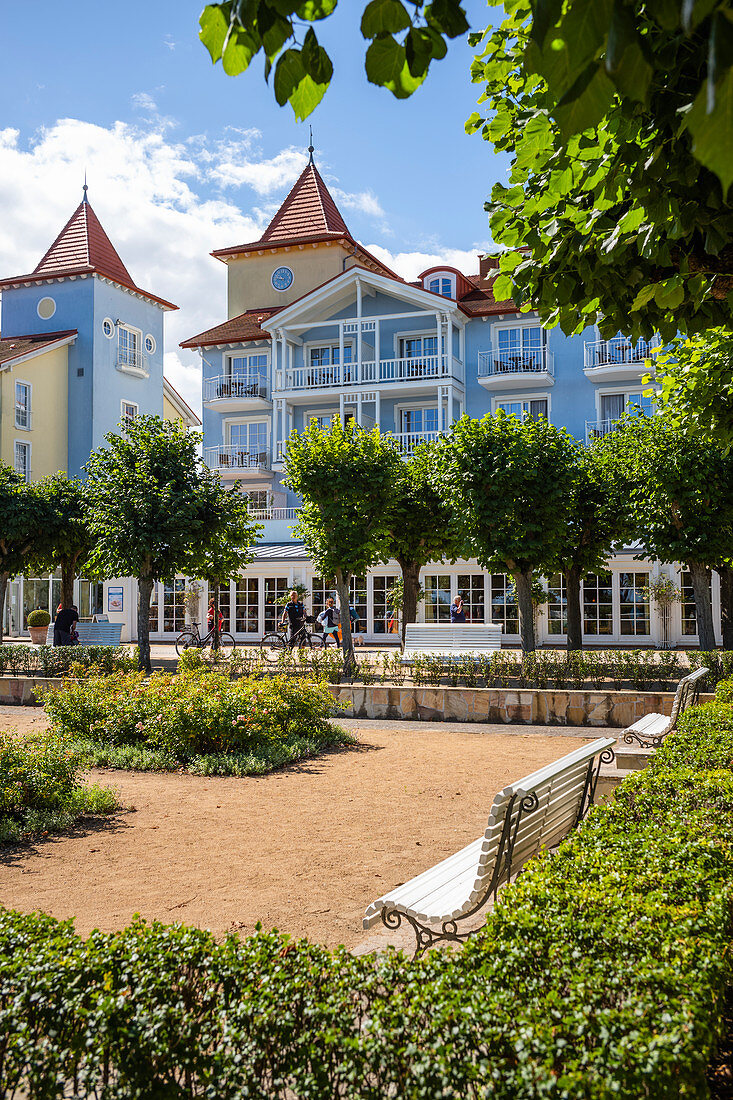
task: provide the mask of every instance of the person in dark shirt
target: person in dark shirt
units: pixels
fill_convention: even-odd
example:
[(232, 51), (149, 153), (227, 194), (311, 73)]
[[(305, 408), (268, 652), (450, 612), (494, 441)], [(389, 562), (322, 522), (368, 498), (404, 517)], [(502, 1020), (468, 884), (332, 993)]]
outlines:
[(291, 641), (295, 635), (304, 625), (306, 613), (304, 604), (298, 598), (298, 594), (296, 590), (292, 590), (289, 595), (289, 600), (284, 609), (281, 621), (283, 624), (287, 619), (289, 626)]
[(54, 646), (63, 646), (72, 645), (74, 640), (73, 636), (75, 624), (79, 621), (79, 615), (75, 607), (58, 610), (54, 623), (54, 631), (53, 642)]
[(466, 614), (461, 596), (457, 595), (450, 607), (450, 615), (451, 623), (466, 623)]

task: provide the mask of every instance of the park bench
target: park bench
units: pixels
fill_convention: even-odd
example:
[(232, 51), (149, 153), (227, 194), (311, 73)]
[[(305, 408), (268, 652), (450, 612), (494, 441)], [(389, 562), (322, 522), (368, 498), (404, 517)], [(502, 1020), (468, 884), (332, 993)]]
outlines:
[(419, 656), (434, 656), (447, 659), (464, 655), (474, 655), (479, 656), (484, 653), (499, 650), (501, 646), (501, 634), (502, 628), (500, 624), (428, 624), (412, 623), (406, 625), (405, 644), (401, 663), (410, 664)]
[[(76, 627), (79, 638), (79, 644), (89, 646), (119, 646), (121, 641), (122, 624), (107, 622), (77, 622)], [(54, 629), (52, 621), (48, 628), (46, 641), (46, 645), (52, 645)]]
[(412, 927), (416, 938), (415, 958), (438, 941), (463, 942), (478, 929), (459, 930), (457, 922), (475, 914), (524, 864), (541, 850), (555, 847), (581, 819), (593, 802), (601, 764), (613, 761), (615, 738), (602, 737), (502, 789), (495, 797), (484, 834), (460, 851), (374, 901), (365, 912), (363, 927), (367, 930), (380, 920), (388, 929), (398, 929), (404, 920)]
[(674, 698), (670, 716), (656, 713), (647, 714), (624, 730), (624, 743), (629, 744), (635, 743), (644, 748), (658, 748), (669, 734), (675, 730), (679, 718), (687, 709), (698, 702), (701, 683), (709, 671), (707, 667), (700, 667), (680, 680)]

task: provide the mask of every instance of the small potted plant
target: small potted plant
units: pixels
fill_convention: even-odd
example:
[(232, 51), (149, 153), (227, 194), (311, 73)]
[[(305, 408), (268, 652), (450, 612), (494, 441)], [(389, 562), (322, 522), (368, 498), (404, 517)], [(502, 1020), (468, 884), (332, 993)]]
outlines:
[(41, 609), (36, 609), (28, 614), (27, 623), (31, 639), (34, 645), (41, 645), (45, 644), (47, 635), (47, 629), (51, 621), (51, 617), (48, 611)]

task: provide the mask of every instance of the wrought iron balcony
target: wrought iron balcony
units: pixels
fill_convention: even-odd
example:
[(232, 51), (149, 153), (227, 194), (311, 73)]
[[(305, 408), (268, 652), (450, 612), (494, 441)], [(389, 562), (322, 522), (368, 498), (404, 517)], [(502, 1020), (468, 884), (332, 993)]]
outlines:
[(122, 347), (118, 347), (116, 366), (117, 370), (145, 378), (149, 377), (148, 362), (147, 357), (142, 352)]

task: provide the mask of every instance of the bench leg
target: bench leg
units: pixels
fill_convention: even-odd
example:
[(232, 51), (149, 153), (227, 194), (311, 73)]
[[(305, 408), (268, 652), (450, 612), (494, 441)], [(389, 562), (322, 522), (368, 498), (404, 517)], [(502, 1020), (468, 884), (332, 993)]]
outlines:
[(624, 733), (624, 743), (631, 745), (635, 743), (644, 748), (659, 748), (668, 735), (674, 731), (670, 729), (659, 735), (649, 737), (631, 732)]
[(453, 942), (463, 944), (472, 935), (481, 929), (467, 930), (459, 933), (456, 921), (448, 921), (443, 923), (439, 929), (424, 925), (410, 915), (394, 910), (383, 908), (381, 914), (382, 923), (390, 930), (400, 929), (403, 919), (411, 926), (415, 935), (416, 945), (412, 959), (417, 959), (427, 950), (439, 942)]

